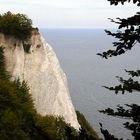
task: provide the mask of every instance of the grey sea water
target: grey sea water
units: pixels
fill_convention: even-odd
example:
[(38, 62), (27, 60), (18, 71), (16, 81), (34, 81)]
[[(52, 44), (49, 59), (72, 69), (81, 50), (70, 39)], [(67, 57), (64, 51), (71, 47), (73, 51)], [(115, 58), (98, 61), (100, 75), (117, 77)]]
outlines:
[(83, 113), (87, 119), (100, 135), (100, 130), (99, 121), (103, 124), (104, 128), (107, 128), (110, 132), (119, 137), (127, 138), (132, 139), (131, 132), (127, 130), (123, 127), (122, 123), (129, 120), (117, 118), (105, 115), (98, 112), (98, 110), (104, 109), (108, 107), (114, 108), (118, 104), (122, 105), (128, 103), (135, 103), (140, 104), (140, 97), (139, 93), (128, 94), (122, 95), (121, 94), (115, 95), (114, 93), (107, 90), (102, 87), (103, 85), (112, 86), (118, 83), (118, 82), (115, 76), (123, 76), (127, 78), (127, 76), (124, 71), (124, 69), (132, 70), (133, 69), (140, 69), (140, 47), (134, 47), (131, 52), (130, 50), (124, 55), (105, 60), (96, 55), (98, 53), (108, 49), (112, 47), (112, 43), (115, 39), (106, 35), (103, 29), (41, 29), (42, 34), (48, 43), (52, 46), (56, 53), (60, 61), (61, 65), (67, 76), (70, 93), (73, 103), (76, 109)]

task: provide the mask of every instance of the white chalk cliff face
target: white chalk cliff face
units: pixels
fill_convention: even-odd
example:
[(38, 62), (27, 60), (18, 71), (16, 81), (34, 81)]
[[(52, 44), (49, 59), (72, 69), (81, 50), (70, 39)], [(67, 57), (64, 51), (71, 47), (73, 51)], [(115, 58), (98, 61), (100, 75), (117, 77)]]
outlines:
[(19, 41), (12, 37), (6, 37), (2, 34), (0, 34), (0, 46), (2, 46), (5, 48), (4, 51), (6, 63), (6, 67), (7, 71), (11, 73), (13, 79), (18, 78), (20, 78), (20, 80), (25, 80), (30, 88), (30, 92), (34, 101), (35, 107), (37, 110), (37, 112), (44, 116), (44, 115), (48, 114), (49, 115), (58, 115), (63, 117), (67, 123), (71, 124), (74, 128), (79, 129), (79, 125), (73, 104), (72, 103), (69, 93), (66, 76), (65, 74), (61, 68), (58, 60), (55, 53), (54, 52), (50, 45), (46, 43), (42, 36), (39, 34), (33, 34), (30, 41), (31, 45), (30, 49), (30, 53), (26, 53), (24, 50), (22, 41)]

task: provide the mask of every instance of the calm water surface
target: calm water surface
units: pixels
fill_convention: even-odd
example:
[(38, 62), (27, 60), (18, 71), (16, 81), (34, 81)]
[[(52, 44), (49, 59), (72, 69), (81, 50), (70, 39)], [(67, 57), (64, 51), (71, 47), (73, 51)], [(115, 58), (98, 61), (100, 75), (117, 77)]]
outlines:
[(41, 31), (44, 37), (48, 43), (52, 46), (56, 53), (60, 61), (62, 67), (66, 74), (68, 79), (68, 83), (71, 96), (73, 103), (76, 109), (83, 113), (87, 119), (100, 135), (99, 122), (103, 123), (104, 128), (108, 128), (108, 130), (117, 136), (120, 137), (132, 139), (130, 131), (124, 129), (122, 123), (128, 120), (108, 116), (100, 113), (97, 111), (109, 107), (114, 107), (118, 104), (122, 105), (128, 103), (140, 103), (140, 96), (137, 92), (134, 97), (132, 94), (116, 95), (102, 87), (104, 85), (112, 86), (118, 83), (115, 76), (123, 76), (127, 77), (123, 69), (129, 69), (127, 70), (136, 69), (140, 69), (140, 64), (139, 62), (140, 58), (139, 51), (140, 53), (140, 48), (136, 47), (131, 51), (128, 52), (124, 55), (117, 57), (112, 58), (108, 60), (105, 60), (96, 55), (98, 53), (108, 49), (112, 46), (111, 42), (115, 39), (106, 35), (102, 29), (97, 30), (93, 29), (42, 29)]

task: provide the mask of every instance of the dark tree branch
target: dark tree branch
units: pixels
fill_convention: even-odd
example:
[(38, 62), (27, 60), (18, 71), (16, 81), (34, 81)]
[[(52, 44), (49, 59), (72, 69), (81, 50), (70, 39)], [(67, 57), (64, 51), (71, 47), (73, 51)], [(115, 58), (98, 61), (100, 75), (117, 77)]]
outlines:
[(100, 127), (101, 132), (103, 135), (105, 139), (106, 140), (123, 140), (121, 137), (120, 139), (115, 137), (114, 135), (110, 134), (108, 130), (107, 129), (103, 129), (102, 124), (103, 123), (99, 123), (101, 128)]
[(125, 70), (127, 73), (133, 77), (139, 77), (140, 75), (140, 70), (132, 71)]
[(99, 55), (102, 57), (107, 59), (108, 58), (114, 56), (116, 56), (124, 54), (127, 50), (131, 50), (135, 45), (136, 43), (140, 43), (140, 13), (138, 12), (139, 13), (135, 13), (137, 14), (133, 16), (126, 19), (122, 19), (118, 18), (117, 17), (118, 21), (114, 21), (113, 19), (110, 19), (112, 23), (113, 22), (117, 24), (119, 24), (118, 29), (123, 29), (122, 31), (120, 30), (115, 33), (110, 32), (112, 31), (105, 30), (105, 32), (108, 34), (106, 35), (110, 35), (116, 38), (117, 40), (118, 38), (118, 42), (113, 42), (113, 46), (116, 48), (113, 50), (109, 50), (105, 52), (96, 54)]
[(135, 81), (131, 78), (130, 78), (126, 80), (121, 77), (117, 77), (121, 84), (118, 85), (113, 87), (103, 86), (103, 87), (112, 91), (115, 91), (116, 94), (120, 93), (118, 92), (122, 92), (123, 95), (127, 90), (127, 92), (132, 93), (133, 91), (137, 91), (140, 92), (140, 83), (137, 81)]
[(137, 4), (137, 6), (140, 6), (140, 0), (107, 0), (109, 1), (111, 5), (118, 5), (120, 2), (123, 6), (125, 2), (129, 2), (128, 3), (132, 1), (133, 1), (133, 4)]
[(129, 119), (133, 120), (132, 121), (131, 123), (129, 122), (124, 123), (124, 126), (128, 129), (132, 131), (132, 134), (135, 138), (135, 140), (139, 140), (140, 136), (140, 106), (135, 104), (130, 105), (126, 104), (127, 108), (128, 107), (130, 108), (127, 110), (122, 107), (123, 106), (118, 105), (117, 107), (117, 111), (112, 110), (114, 109), (108, 108), (104, 110), (100, 110), (99, 112), (103, 113), (108, 115), (121, 117)]
[[(125, 19), (126, 18), (120, 19), (122, 18), (117, 18), (117, 21), (110, 19), (110, 21), (116, 24), (118, 24), (118, 31), (115, 33), (110, 32), (112, 31), (105, 30), (106, 34), (114, 37), (119, 40), (117, 42), (113, 42), (113, 45), (115, 49), (111, 49), (101, 53), (96, 54), (106, 59), (110, 57), (121, 55), (125, 53), (127, 51), (132, 49), (136, 44), (136, 43), (140, 43), (140, 11), (133, 16)], [(126, 123), (124, 123), (125, 128), (126, 128), (132, 131), (132, 136), (134, 136), (134, 140), (140, 140), (140, 106), (135, 104), (130, 105), (126, 104), (126, 106), (129, 108), (127, 109), (119, 105), (117, 107), (117, 111), (115, 111), (111, 108), (108, 108), (104, 110), (100, 110), (99, 112), (109, 115), (114, 116), (120, 117), (124, 118), (129, 119)], [(137, 79), (140, 75), (140, 70), (132, 71), (125, 70), (131, 77), (128, 79), (127, 80), (122, 78), (123, 77), (117, 77), (120, 83), (120, 84), (114, 87), (111, 87), (103, 86), (108, 89), (115, 91), (116, 95), (118, 92), (122, 92), (123, 95), (126, 91), (131, 93), (134, 91), (140, 92), (140, 85), (139, 81), (134, 80), (133, 77), (137, 77)], [(120, 2), (122, 5), (127, 2), (132, 2), (138, 6), (140, 6), (140, 0), (107, 0), (109, 1), (111, 5), (118, 5)], [(101, 128), (101, 131), (105, 139), (106, 140), (110, 140), (112, 137), (113, 139), (112, 140), (118, 140), (118, 138), (116, 138), (106, 130), (105, 131), (102, 127), (102, 124), (100, 124)], [(130, 120), (131, 120), (131, 122), (127, 122)]]

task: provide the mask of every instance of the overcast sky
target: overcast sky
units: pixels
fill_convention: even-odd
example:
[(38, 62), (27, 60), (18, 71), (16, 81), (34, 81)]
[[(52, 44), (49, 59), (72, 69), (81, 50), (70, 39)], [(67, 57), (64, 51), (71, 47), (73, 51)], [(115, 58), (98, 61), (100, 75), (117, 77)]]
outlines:
[(110, 6), (109, 2), (106, 0), (0, 0), (0, 12), (1, 14), (5, 12), (10, 11), (16, 13), (18, 12), (26, 14), (33, 20), (34, 27), (35, 26), (42, 28), (111, 28), (115, 27), (115, 24), (109, 22), (108, 18), (124, 17), (131, 16), (137, 12), (138, 11), (138, 7), (137, 7), (132, 4), (127, 4), (124, 6)]

